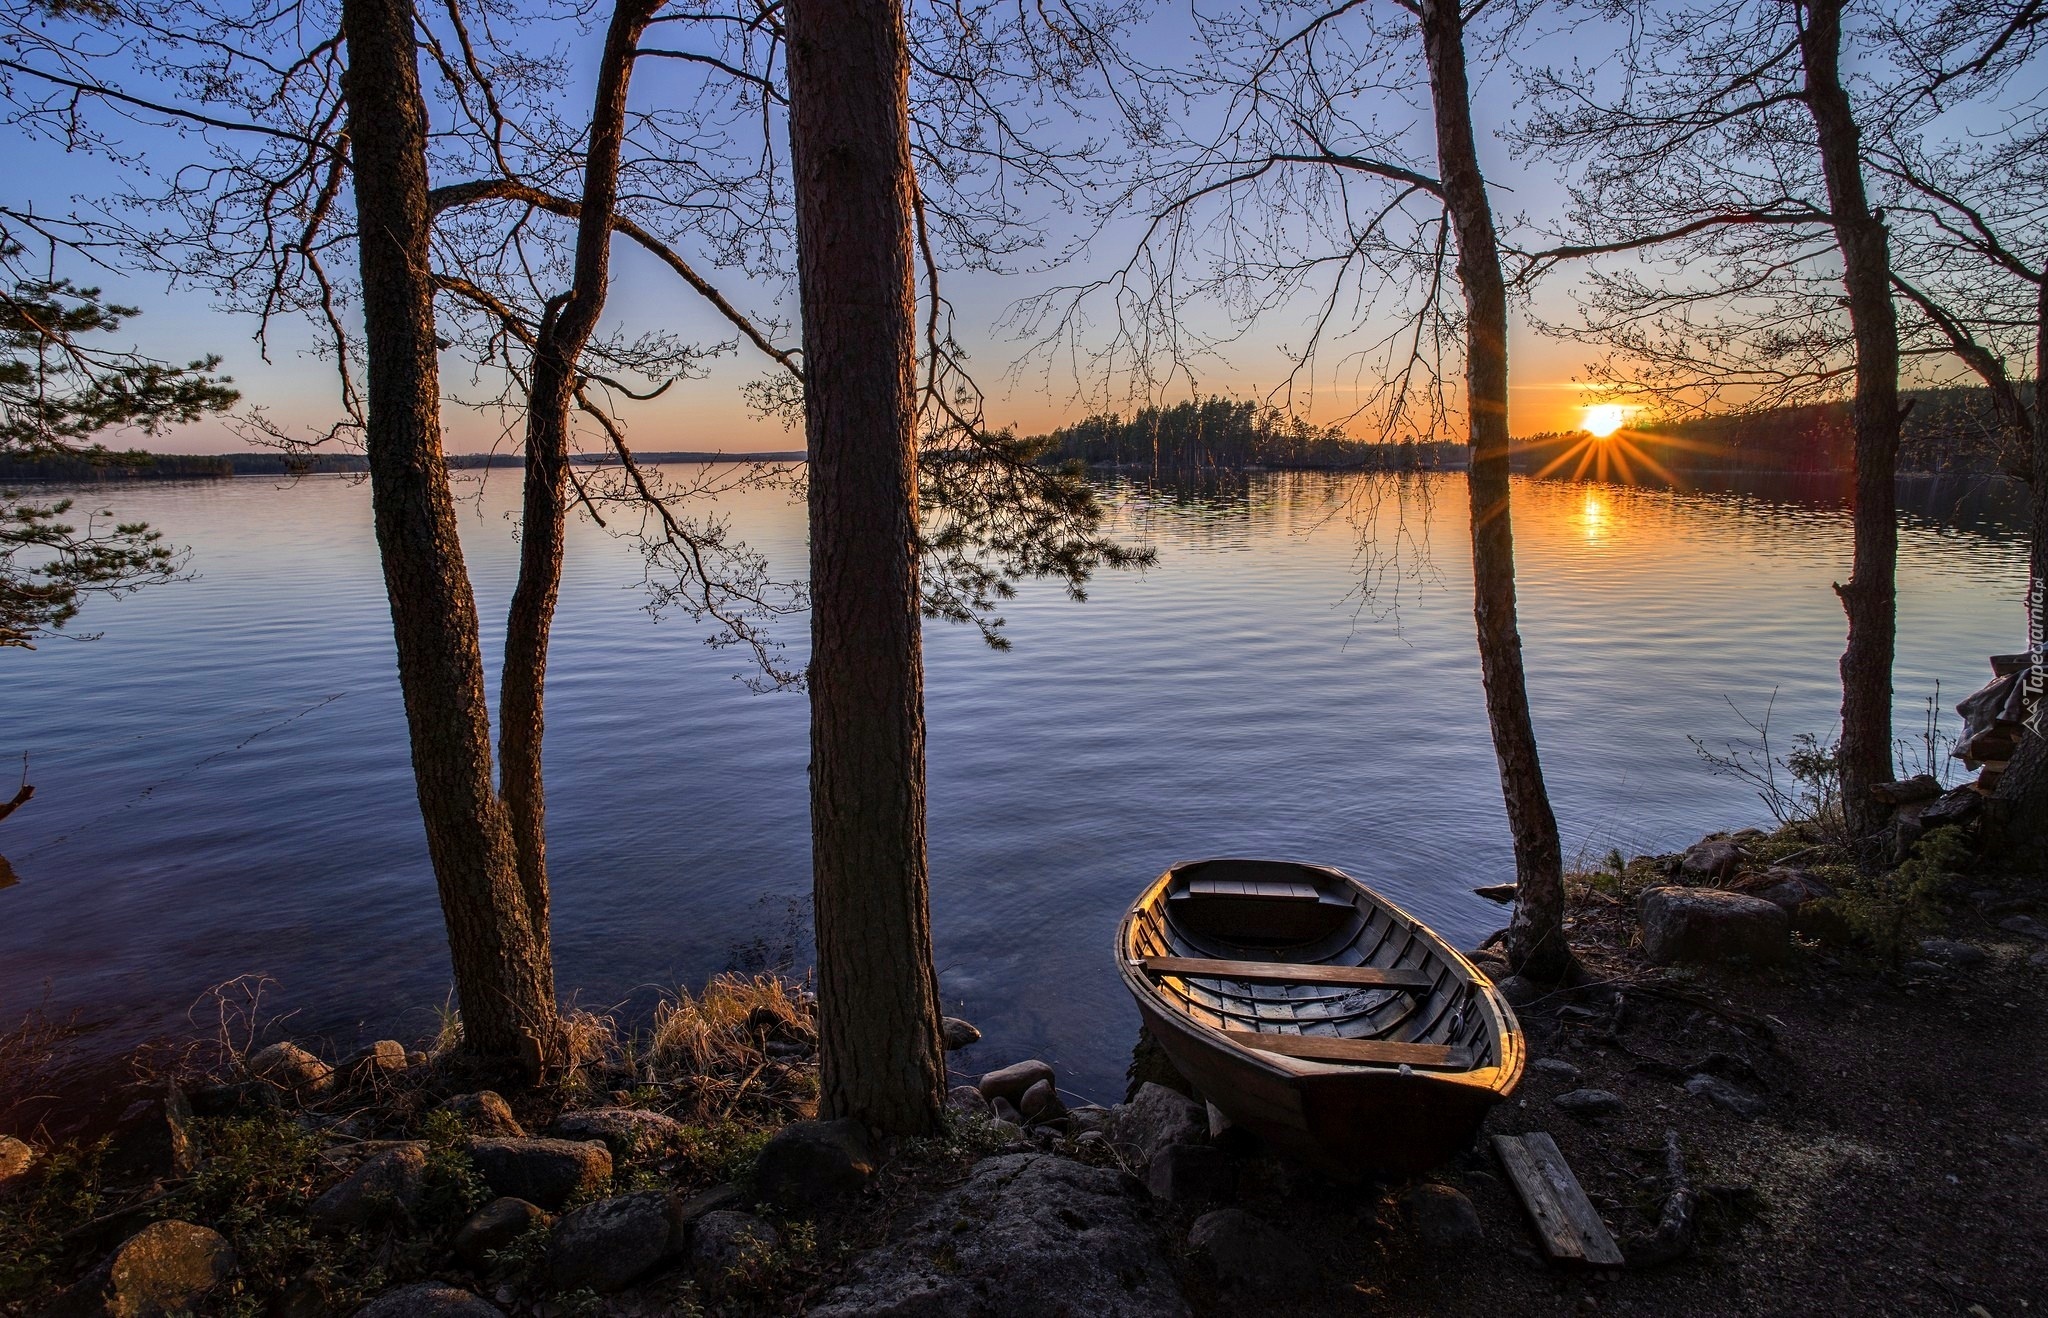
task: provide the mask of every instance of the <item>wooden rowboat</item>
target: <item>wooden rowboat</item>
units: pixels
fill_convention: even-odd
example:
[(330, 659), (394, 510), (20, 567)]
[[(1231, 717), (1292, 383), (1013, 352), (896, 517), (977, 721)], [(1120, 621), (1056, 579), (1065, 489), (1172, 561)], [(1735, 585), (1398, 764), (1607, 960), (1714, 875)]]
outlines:
[(1150, 1031), (1177, 1068), (1216, 1108), (1278, 1149), (1338, 1172), (1416, 1172), (1437, 1164), (1469, 1142), (1490, 1106), (1512, 1092), (1525, 1068), (1525, 1042), (1512, 1010), (1486, 977), (1437, 934), (1353, 877), (1331, 867), (1280, 861), (1220, 858), (1176, 864), (1154, 881), (1129, 909), (1118, 931), (1118, 965)]

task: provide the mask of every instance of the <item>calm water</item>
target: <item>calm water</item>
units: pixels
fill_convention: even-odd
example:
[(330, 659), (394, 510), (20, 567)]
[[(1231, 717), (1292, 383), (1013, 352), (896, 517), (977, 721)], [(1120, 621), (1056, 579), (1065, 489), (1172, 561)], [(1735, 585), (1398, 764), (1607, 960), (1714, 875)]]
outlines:
[[(1469, 888), (1512, 877), (1509, 848), (1473, 653), (1462, 477), (1423, 478), (1399, 489), (1353, 477), (1274, 475), (1204, 494), (1112, 487), (1122, 529), (1160, 550), (1156, 569), (1101, 579), (1085, 604), (1033, 588), (1007, 610), (1015, 650), (994, 654), (960, 627), (927, 634), (934, 929), (946, 1003), (989, 1033), (966, 1066), (1044, 1055), (1082, 1095), (1114, 1100), (1137, 1022), (1108, 955), (1115, 919), (1137, 889), (1171, 860), (1230, 851), (1331, 861), (1367, 878), (1460, 941), (1502, 922)], [(0, 1012), (78, 1012), (92, 1054), (180, 1033), (208, 985), (253, 972), (274, 978), (265, 1008), (298, 1013), (288, 1028), (334, 1038), (427, 1035), (449, 990), (437, 909), (411, 786), (365, 486), (342, 478), (114, 488), (95, 497), (190, 544), (200, 579), (90, 609), (103, 640), (1, 653), (0, 766), (28, 754), (38, 797), (0, 829), (18, 883), (0, 893)], [(1568, 854), (1666, 849), (1761, 815), (1747, 788), (1707, 772), (1686, 740), (1743, 734), (1729, 702), (1759, 717), (1776, 690), (1773, 737), (1833, 729), (1843, 618), (1828, 585), (1848, 575), (1847, 514), (1824, 501), (1517, 482), (1523, 628), (1537, 727)], [(558, 968), (565, 997), (643, 1012), (659, 990), (790, 953), (806, 964), (805, 709), (801, 695), (749, 693), (733, 651), (712, 649), (687, 619), (649, 620), (634, 546), (587, 524), (575, 529), (551, 675), (548, 762)], [(1938, 680), (1945, 708), (1988, 677), (1985, 655), (2017, 648), (2025, 551), (2010, 527), (1952, 510), (1908, 519), (1900, 557), (1899, 731), (1916, 733)], [(514, 559), (515, 479), (466, 480), (466, 538), (494, 655)], [(735, 527), (781, 566), (801, 564), (802, 509), (776, 494), (730, 502)]]

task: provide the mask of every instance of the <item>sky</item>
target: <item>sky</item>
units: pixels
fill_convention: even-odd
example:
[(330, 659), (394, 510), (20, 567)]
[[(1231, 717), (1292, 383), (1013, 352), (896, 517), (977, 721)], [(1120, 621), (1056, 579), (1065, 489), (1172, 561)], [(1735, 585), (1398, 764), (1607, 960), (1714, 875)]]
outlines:
[[(1044, 242), (1012, 258), (1004, 272), (949, 274), (945, 285), (991, 421), (1036, 434), (1127, 397), (1115, 383), (1030, 359), (1009, 318), (1021, 300), (1052, 287), (1074, 284), (1129, 257), (1135, 228), (1113, 224), (1084, 249), (1074, 250), (1086, 220), (1057, 208), (1039, 213)], [(272, 324), (267, 355), (256, 341), (253, 320), (221, 311), (202, 292), (167, 285), (163, 277), (59, 267), (144, 310), (129, 326), (140, 350), (176, 360), (216, 352), (244, 395), (243, 406), (305, 431), (320, 430), (338, 414), (335, 372), (313, 349), (318, 339), (304, 324)], [(745, 348), (714, 362), (706, 378), (682, 382), (661, 399), (628, 412), (634, 444), (643, 450), (773, 451), (802, 447), (801, 434), (749, 410), (741, 386), (770, 372), (765, 357)], [(1511, 342), (1511, 426), (1518, 435), (1575, 427), (1593, 395), (1579, 384), (1587, 348), (1542, 335), (1518, 312)], [(606, 325), (628, 331), (658, 328), (705, 342), (727, 337), (729, 328), (646, 254), (618, 242)], [(1501, 214), (1554, 218), (1564, 203), (1563, 184), (1551, 171), (1516, 160), (1497, 133), (1519, 113), (1512, 76), (1498, 70), (1480, 76), (1474, 97), (1483, 157)], [(1255, 331), (1201, 362), (1195, 383), (1179, 379), (1161, 399), (1170, 402), (1196, 391), (1259, 398), (1285, 381), (1289, 363), (1280, 345), (1305, 324), (1305, 312), (1264, 319)], [(41, 143), (24, 143), (0, 191), (48, 210), (88, 204), (117, 190), (122, 182), (104, 160)], [(456, 401), (443, 412), (450, 450), (471, 452), (503, 447), (516, 418), (459, 402), (479, 394), (465, 365), (450, 353), (443, 378)], [(144, 442), (158, 452), (218, 453), (246, 447), (233, 426), (211, 419)], [(1140, 31), (1153, 62), (1166, 62), (1193, 43), (1186, 24), (1167, 10)], [(784, 287), (732, 287), (733, 272), (719, 275), (736, 300), (794, 320), (794, 295)], [(1524, 311), (1556, 320), (1570, 317), (1570, 272), (1551, 279)], [(1303, 410), (1312, 421), (1334, 421), (1349, 410), (1346, 393), (1326, 382)], [(1227, 321), (1221, 309), (1197, 307), (1190, 314), (1200, 328), (1219, 333)], [(635, 80), (636, 101), (661, 95), (659, 74)], [(1415, 107), (1390, 100), (1385, 115), (1427, 125)], [(1583, 30), (1558, 54), (1596, 59)], [(596, 40), (574, 50), (580, 66), (595, 58)]]

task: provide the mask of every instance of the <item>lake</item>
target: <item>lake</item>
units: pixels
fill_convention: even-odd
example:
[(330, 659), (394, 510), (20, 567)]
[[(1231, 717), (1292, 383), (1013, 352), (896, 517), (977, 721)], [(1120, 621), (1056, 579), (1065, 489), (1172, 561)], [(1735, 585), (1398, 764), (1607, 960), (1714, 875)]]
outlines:
[[(987, 1032), (965, 1069), (1041, 1055), (1084, 1098), (1116, 1102), (1138, 1021), (1111, 963), (1112, 930), (1125, 904), (1169, 862), (1222, 852), (1293, 857), (1343, 866), (1467, 946), (1505, 921), (1469, 889), (1513, 877), (1474, 649), (1463, 478), (1271, 473), (1196, 488), (1105, 482), (1119, 532), (1158, 548), (1155, 568), (1101, 577), (1084, 603), (1035, 585), (1005, 609), (1013, 650), (992, 652), (967, 628), (930, 623), (927, 636), (932, 913), (945, 1006)], [(0, 778), (26, 754), (37, 797), (0, 827), (0, 848), (18, 881), (0, 894), (0, 1028), (35, 1010), (77, 1019), (81, 1059), (215, 1027), (205, 990), (239, 975), (269, 976), (263, 1010), (336, 1044), (431, 1035), (450, 994), (446, 954), (413, 791), (365, 484), (328, 478), (100, 486), (79, 496), (190, 545), (195, 580), (89, 606), (79, 623), (103, 638), (1, 653)], [(1524, 644), (1537, 731), (1568, 858), (1675, 849), (1709, 830), (1769, 822), (1748, 786), (1709, 772), (1687, 737), (1719, 747), (1768, 710), (1774, 747), (1834, 729), (1844, 618), (1829, 586), (1849, 574), (1850, 520), (1831, 492), (1780, 480), (1695, 492), (1517, 479), (1514, 492)], [(710, 647), (689, 618), (647, 616), (637, 547), (584, 521), (574, 528), (551, 669), (547, 755), (557, 968), (564, 998), (635, 1019), (661, 992), (728, 968), (807, 963), (806, 711), (801, 694), (753, 694), (738, 651)], [(1955, 732), (1954, 702), (1989, 678), (1987, 654), (2024, 649), (2025, 540), (1996, 498), (1910, 484), (1901, 538), (1897, 732), (1918, 738), (1938, 682), (1943, 729)], [(458, 482), (492, 668), (515, 564), (516, 472), (473, 472)], [(754, 492), (725, 502), (735, 531), (787, 572), (802, 566), (803, 508), (784, 493)], [(804, 623), (780, 625), (800, 658)]]

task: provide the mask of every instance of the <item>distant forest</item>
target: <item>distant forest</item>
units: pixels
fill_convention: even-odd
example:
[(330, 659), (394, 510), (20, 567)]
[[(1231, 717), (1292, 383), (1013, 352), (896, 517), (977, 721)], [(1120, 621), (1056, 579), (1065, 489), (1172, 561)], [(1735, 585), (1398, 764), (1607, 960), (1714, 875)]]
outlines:
[(1337, 469), (1345, 468), (1416, 469), (1463, 466), (1467, 459), (1467, 445), (1437, 441), (1370, 443), (1352, 438), (1336, 427), (1322, 427), (1250, 401), (1215, 397), (1163, 407), (1146, 407), (1127, 420), (1120, 414), (1099, 414), (1039, 437), (1049, 460), (1081, 460), (1092, 465), (1155, 468), (1177, 471), (1254, 468)]
[[(359, 453), (292, 454), (256, 452), (208, 456), (121, 452), (99, 457), (54, 457), (0, 460), (0, 480), (69, 482), (218, 479), (239, 476), (292, 476), (366, 473), (367, 460)], [(637, 460), (644, 463), (696, 461), (757, 462), (802, 461), (802, 451), (733, 454), (679, 451), (636, 454)], [(451, 469), (520, 468), (524, 461), (518, 453), (448, 454), (446, 461)], [(609, 462), (610, 454), (572, 455), (579, 466)]]

